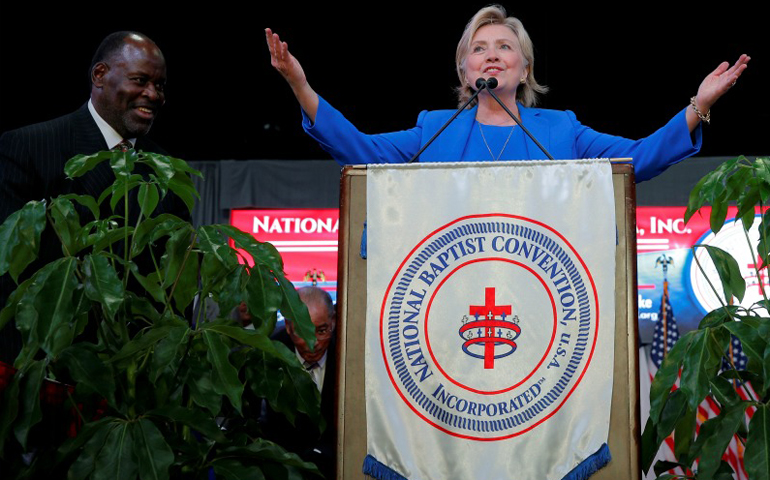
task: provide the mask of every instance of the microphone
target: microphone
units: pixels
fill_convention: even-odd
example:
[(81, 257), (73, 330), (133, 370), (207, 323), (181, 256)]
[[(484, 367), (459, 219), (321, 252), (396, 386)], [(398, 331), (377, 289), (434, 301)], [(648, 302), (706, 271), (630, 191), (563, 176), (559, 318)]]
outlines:
[(482, 90), (484, 88), (493, 89), (498, 86), (498, 80), (494, 77), (490, 77), (489, 79), (485, 79), (482, 77), (480, 77), (476, 80), (475, 85), (478, 91)]
[(476, 85), (478, 86), (480, 81), (483, 83), (492, 97), (506, 112), (525, 133), (539, 148), (550, 160), (554, 160), (550, 153), (544, 147), (529, 131), (513, 113), (508, 108), (492, 90), (499, 84), (495, 77), (492, 77), (487, 80), (481, 78), (477, 80)]
[(481, 77), (474, 82), (477, 89), (473, 94), (453, 115), (430, 139), (407, 163), (413, 163), (433, 142), (460, 113), (485, 89), (495, 88), (497, 85), (497, 80), (493, 78), (487, 80)]
[(490, 91), (498, 86), (498, 80), (494, 77), (490, 77), (490, 78), (486, 80), (487, 87)]

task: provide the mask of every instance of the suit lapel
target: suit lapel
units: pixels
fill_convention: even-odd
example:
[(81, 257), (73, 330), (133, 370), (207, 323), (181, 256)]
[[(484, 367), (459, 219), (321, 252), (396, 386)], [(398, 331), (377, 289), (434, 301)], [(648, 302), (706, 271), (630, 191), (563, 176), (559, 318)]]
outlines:
[(73, 156), (76, 154), (92, 154), (100, 151), (109, 149), (102, 134), (91, 115), (86, 104), (74, 113), (72, 120), (72, 134)]
[[(437, 162), (446, 161), (447, 158), (456, 158), (464, 152), (474, 123), (477, 107), (468, 110), (464, 110), (446, 129), (436, 140), (421, 156), (421, 161), (428, 162)], [(442, 125), (437, 125), (436, 132), (440, 127)]]
[[(521, 120), (523, 124), (542, 145), (548, 150), (550, 150), (550, 126), (546, 119), (541, 116), (539, 109), (527, 108), (519, 104), (519, 111)], [(547, 159), (547, 157), (533, 141), (525, 134), (525, 145), (529, 159)]]

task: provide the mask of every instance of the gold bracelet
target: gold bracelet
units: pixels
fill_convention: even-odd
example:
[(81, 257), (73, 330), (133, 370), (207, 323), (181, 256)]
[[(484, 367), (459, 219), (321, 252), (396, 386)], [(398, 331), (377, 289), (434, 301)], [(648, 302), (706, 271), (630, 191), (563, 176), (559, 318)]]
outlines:
[(696, 98), (697, 97), (693, 96), (690, 101), (690, 105), (691, 105), (694, 111), (700, 120), (708, 124), (710, 124), (710, 109), (705, 115), (697, 108), (696, 103)]

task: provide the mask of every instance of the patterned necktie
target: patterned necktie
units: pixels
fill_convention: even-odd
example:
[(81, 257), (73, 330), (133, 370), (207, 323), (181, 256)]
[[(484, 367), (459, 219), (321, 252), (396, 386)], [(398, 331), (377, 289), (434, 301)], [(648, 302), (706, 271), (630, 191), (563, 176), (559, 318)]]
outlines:
[(126, 152), (134, 147), (133, 146), (129, 141), (124, 139), (114, 147), (113, 146), (113, 150), (118, 150), (122, 152)]

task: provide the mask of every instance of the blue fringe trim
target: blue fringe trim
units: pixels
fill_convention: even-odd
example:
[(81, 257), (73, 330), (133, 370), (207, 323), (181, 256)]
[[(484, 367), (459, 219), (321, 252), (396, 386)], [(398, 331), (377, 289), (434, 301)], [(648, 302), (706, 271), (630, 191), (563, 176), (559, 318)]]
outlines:
[[(611, 454), (606, 443), (601, 446), (599, 450), (582, 462), (566, 475), (562, 480), (586, 480), (592, 475), (609, 463), (611, 459)], [(376, 479), (381, 480), (407, 480), (406, 478), (380, 462), (370, 455), (367, 455), (364, 461), (363, 468), (363, 473)]]
[(380, 462), (370, 455), (366, 455), (363, 466), (363, 473), (376, 479), (381, 480), (407, 480), (406, 478)]
[(364, 223), (360, 248), (360, 255), (362, 259), (366, 259), (367, 257), (367, 227), (366, 220)]
[(566, 475), (563, 480), (585, 480), (607, 464), (611, 459), (610, 451), (606, 443), (601, 446), (599, 450), (582, 462)]

